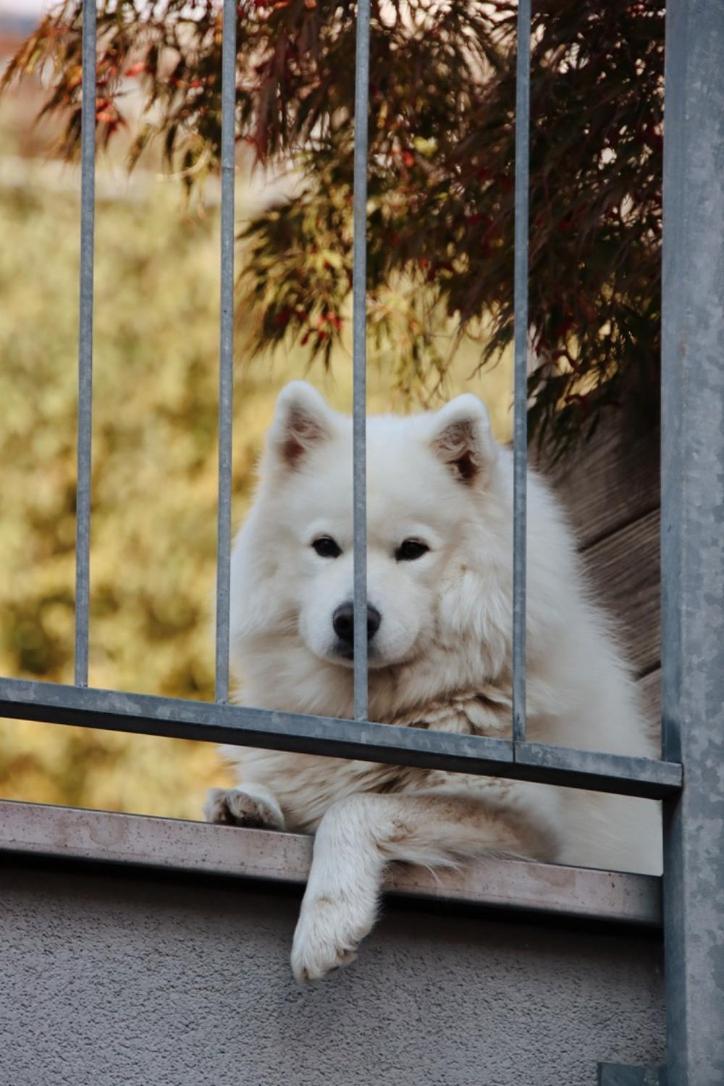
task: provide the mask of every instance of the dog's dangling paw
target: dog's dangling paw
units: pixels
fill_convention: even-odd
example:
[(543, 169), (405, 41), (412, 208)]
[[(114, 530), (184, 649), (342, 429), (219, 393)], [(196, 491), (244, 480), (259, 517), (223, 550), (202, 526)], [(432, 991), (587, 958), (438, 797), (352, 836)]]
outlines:
[(209, 790), (204, 808), (204, 814), (206, 821), (217, 824), (284, 831), (285, 826), (284, 817), (278, 803), (271, 794), (261, 789), (249, 788), (213, 788)]
[(321, 979), (331, 972), (356, 961), (358, 945), (372, 927), (371, 923), (360, 923), (360, 918), (353, 916), (346, 904), (330, 899), (322, 899), (303, 906), (294, 937), (291, 959), (292, 971), (297, 982), (301, 984)]
[(304, 984), (322, 979), (330, 973), (353, 963), (357, 958), (357, 951), (345, 951), (338, 948), (329, 948), (331, 952), (325, 959), (316, 958), (312, 960), (306, 960), (302, 950), (293, 952), (291, 960), (293, 974), (298, 984)]

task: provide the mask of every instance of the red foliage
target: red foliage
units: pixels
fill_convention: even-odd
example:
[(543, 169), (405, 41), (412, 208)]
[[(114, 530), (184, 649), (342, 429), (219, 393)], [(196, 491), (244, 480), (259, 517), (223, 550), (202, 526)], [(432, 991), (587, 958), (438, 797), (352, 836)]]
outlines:
[[(542, 433), (551, 423), (562, 445), (580, 432), (584, 406), (588, 432), (607, 405), (628, 401), (655, 412), (659, 345), (663, 34), (662, 0), (537, 0), (533, 14), (530, 187), (531, 232), (529, 309), (539, 363), (530, 378), (531, 430)], [(514, 205), (515, 2), (507, 0), (372, 0), (368, 280), (372, 300), (382, 297), (387, 283), (401, 275), (419, 283), (421, 293), (465, 328), (484, 314), (492, 331), (482, 349), (482, 362), (494, 358), (512, 337), (512, 248)], [(239, 139), (263, 163), (295, 161), (305, 180), (303, 191), (258, 218), (246, 231), (244, 288), (260, 317), (258, 347), (294, 336), (328, 362), (350, 286), (354, 89), (355, 7), (351, 0), (244, 0), (238, 4), (237, 122)], [(186, 173), (201, 154), (214, 163), (219, 153), (221, 15), (211, 0), (128, 0), (121, 9), (111, 0), (98, 0), (98, 119), (107, 140), (124, 120), (117, 107), (124, 77), (137, 80), (146, 93), (146, 111), (131, 161), (155, 135), (161, 137), (168, 162)], [(23, 46), (4, 76), (6, 81), (49, 60), (53, 74), (46, 108), (68, 116), (65, 153), (74, 154), (79, 138), (82, 0), (66, 0)], [(415, 373), (445, 365), (435, 356), (432, 331), (414, 310), (404, 342)], [(334, 261), (318, 261), (320, 251), (335, 253)]]

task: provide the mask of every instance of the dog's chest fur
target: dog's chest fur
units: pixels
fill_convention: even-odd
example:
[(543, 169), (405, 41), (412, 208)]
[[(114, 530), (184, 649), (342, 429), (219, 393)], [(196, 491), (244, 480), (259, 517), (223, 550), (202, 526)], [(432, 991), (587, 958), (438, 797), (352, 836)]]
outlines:
[[(447, 787), (456, 791), (462, 787), (484, 790), (492, 797), (501, 797), (508, 789), (507, 781), (374, 763), (260, 750), (247, 750), (241, 753), (236, 748), (227, 748), (226, 753), (236, 761), (243, 779), (247, 778), (272, 788), (283, 810), (288, 829), (301, 832), (313, 831), (328, 808), (336, 801), (361, 792), (390, 793), (421, 793)], [(509, 698), (492, 688), (486, 688), (479, 693), (460, 694), (419, 707), (388, 721), (397, 725), (451, 733), (501, 736), (510, 726)]]

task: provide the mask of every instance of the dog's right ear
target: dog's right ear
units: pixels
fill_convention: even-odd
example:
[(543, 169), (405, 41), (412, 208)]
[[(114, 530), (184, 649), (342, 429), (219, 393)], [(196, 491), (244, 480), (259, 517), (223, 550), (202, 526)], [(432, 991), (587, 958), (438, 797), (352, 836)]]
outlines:
[(458, 481), (471, 486), (483, 477), (496, 459), (498, 448), (492, 436), (488, 413), (482, 402), (473, 394), (463, 394), (452, 400), (433, 416), (433, 429), (431, 437), (432, 450)]
[(278, 464), (289, 470), (296, 469), (311, 449), (332, 436), (333, 430), (332, 414), (324, 398), (309, 383), (302, 381), (292, 381), (282, 390), (278, 397), (275, 415), (269, 435), (268, 450)]

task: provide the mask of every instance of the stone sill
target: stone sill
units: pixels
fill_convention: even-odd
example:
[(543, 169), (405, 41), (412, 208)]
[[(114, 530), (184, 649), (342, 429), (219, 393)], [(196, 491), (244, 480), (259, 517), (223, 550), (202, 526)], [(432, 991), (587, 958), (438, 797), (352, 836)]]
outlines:
[[(305, 883), (311, 860), (312, 838), (302, 835), (211, 825), (198, 822), (0, 800), (0, 852), (21, 856), (130, 865), (166, 871), (218, 875), (297, 886)], [(660, 881), (657, 877), (510, 860), (481, 859), (458, 870), (434, 872), (401, 864), (391, 865), (385, 885), (386, 894), (442, 903), (495, 908), (562, 917), (653, 926), (661, 925)]]

